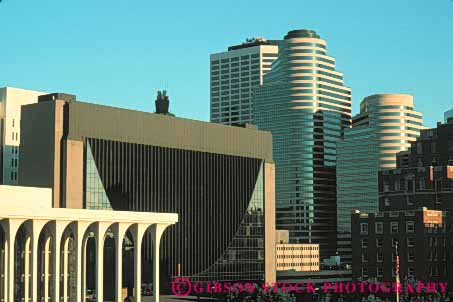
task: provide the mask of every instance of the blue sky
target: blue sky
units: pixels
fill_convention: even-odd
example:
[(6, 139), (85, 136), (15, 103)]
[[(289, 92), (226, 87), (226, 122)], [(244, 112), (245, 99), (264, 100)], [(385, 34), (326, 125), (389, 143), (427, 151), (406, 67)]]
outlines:
[(290, 1), (244, 0), (224, 1), (76, 0), (3, 0), (0, 4), (0, 86), (9, 86), (53, 92), (75, 93), (81, 100), (153, 112), (156, 89), (167, 88), (171, 99), (171, 110), (178, 116), (204, 120), (209, 120), (209, 54), (225, 50), (227, 46), (243, 42), (247, 37), (260, 36), (271, 39), (280, 39), (290, 29), (305, 28), (314, 29), (328, 42), (328, 53), (336, 58), (338, 69), (344, 73), (346, 83), (353, 90), (353, 111), (357, 112), (360, 101), (367, 95), (377, 93), (409, 93), (415, 95), (416, 109), (424, 113), (426, 126), (432, 126), (442, 118), (443, 111), (453, 106), (453, 0), (381, 0), (343, 1), (333, 0), (311, 1), (304, 0)]

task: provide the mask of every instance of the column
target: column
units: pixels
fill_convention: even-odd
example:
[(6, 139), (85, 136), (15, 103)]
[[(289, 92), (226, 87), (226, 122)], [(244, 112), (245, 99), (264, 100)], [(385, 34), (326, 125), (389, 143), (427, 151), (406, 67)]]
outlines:
[(27, 236), (24, 251), (25, 256), (24, 257), (24, 301), (27, 302), (29, 301), (30, 293), (30, 281), (31, 283), (30, 276), (30, 253), (32, 237), (31, 236)]
[(5, 289), (5, 300), (10, 302), (14, 301), (14, 292), (15, 282), (14, 278), (15, 266), (15, 259), (14, 249), (15, 237), (19, 228), (26, 219), (5, 219), (0, 222), (2, 224), (5, 235), (5, 239), (7, 242), (7, 249), (5, 257), (8, 256), (6, 261), (7, 263), (7, 267), (5, 267), (5, 281), (7, 278)]
[[(53, 278), (53, 285), (54, 289), (53, 296), (53, 302), (60, 302), (60, 282), (61, 276), (60, 269), (61, 243), (63, 234), (66, 227), (69, 225), (70, 221), (53, 221), (50, 225), (50, 230), (52, 238), (53, 238), (52, 243), (52, 253), (53, 271), (54, 269)], [(65, 243), (66, 251), (67, 253), (67, 247)]]
[(159, 302), (160, 294), (160, 274), (159, 276), (160, 268), (160, 241), (164, 230), (169, 226), (164, 224), (154, 224), (151, 228), (152, 235), (153, 251), (153, 302)]
[(142, 244), (143, 236), (148, 226), (141, 224), (136, 224), (133, 229), (134, 239), (134, 292), (135, 302), (141, 302), (141, 272), (142, 274), (141, 267), (141, 248)]
[(63, 253), (63, 280), (62, 278), (63, 286), (63, 302), (67, 302), (68, 300), (68, 293), (69, 295), (68, 286), (68, 276), (69, 256), (69, 243), (70, 237), (68, 236), (69, 237), (65, 238)]
[(8, 277), (7, 279), (8, 271), (8, 244), (6, 231), (5, 230), (4, 245), (4, 264), (3, 262), (4, 270), (4, 282), (3, 286), (4, 290), (3, 289), (4, 301), (7, 302), (8, 300)]
[(110, 226), (110, 224), (102, 222), (97, 222), (95, 229), (96, 251), (96, 302), (104, 302), (103, 295), (104, 291), (103, 287), (104, 259), (104, 241), (106, 232)]
[(77, 286), (76, 287), (76, 294), (75, 298), (76, 302), (82, 302), (82, 292), (86, 293), (86, 289), (83, 285), (82, 280), (82, 275), (86, 275), (86, 268), (82, 264), (82, 246), (86, 230), (87, 230), (91, 223), (86, 221), (77, 221), (74, 226), (75, 232), (74, 230), (75, 235), (76, 265), (76, 275), (77, 273), (76, 282)]
[(32, 297), (31, 302), (38, 302), (38, 246), (40, 234), (45, 225), (49, 220), (31, 220), (31, 227), (27, 223), (27, 227), (30, 232), (31, 236), (31, 262), (32, 266), (31, 279), (31, 285), (30, 290), (31, 288)]
[(47, 237), (45, 244), (45, 249), (44, 254), (45, 252), (44, 261), (44, 302), (48, 302), (49, 300), (50, 295), (49, 291), (49, 287), (50, 263), (50, 249), (51, 237)]
[(131, 224), (120, 223), (116, 223), (113, 227), (113, 231), (115, 239), (115, 245), (116, 251), (115, 255), (116, 263), (116, 276), (115, 285), (116, 289), (115, 298), (115, 302), (122, 302), (122, 262), (123, 258), (122, 254), (123, 250), (123, 243), (124, 237), (128, 228), (129, 228)]

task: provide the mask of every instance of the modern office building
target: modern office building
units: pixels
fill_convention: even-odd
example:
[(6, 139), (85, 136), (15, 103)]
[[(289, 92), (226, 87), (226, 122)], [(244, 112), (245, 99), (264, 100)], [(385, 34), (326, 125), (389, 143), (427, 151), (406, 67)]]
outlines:
[(451, 109), (447, 111), (444, 114), (444, 123), (448, 123), (449, 118), (450, 119), (453, 119), (453, 109)]
[[(22, 143), (20, 179), (22, 184), (53, 189), (53, 206), (57, 207), (179, 213), (179, 223), (169, 228), (163, 236), (161, 252), (161, 271), (163, 283), (169, 286), (171, 278), (178, 276), (188, 277), (193, 281), (228, 281), (247, 280), (271, 282), (275, 280), (275, 245), (274, 170), (271, 133), (250, 128), (228, 126), (178, 118), (165, 114), (156, 114), (109, 107), (76, 101), (75, 95), (51, 94), (40, 97), (38, 103), (22, 107)], [(151, 267), (151, 239), (144, 236), (144, 272)]]
[(42, 92), (21, 89), (10, 87), (0, 88), (0, 184), (13, 185), (18, 184), (19, 157), (20, 147), (20, 128), (21, 106), (26, 104), (37, 103), (39, 95), (46, 94)]
[[(168, 213), (151, 213), (100, 211), (80, 209), (60, 209), (52, 208), (52, 189), (0, 185), (0, 254), (1, 258), (0, 273), (0, 301), (75, 301), (79, 302), (87, 300), (87, 278), (95, 279), (96, 301), (124, 301), (123, 291), (124, 281), (123, 260), (126, 266), (132, 266), (134, 273), (130, 295), (136, 301), (141, 302), (141, 273), (140, 266), (142, 254), (140, 249), (136, 248), (146, 232), (152, 237), (154, 251), (153, 266), (154, 293), (152, 302), (159, 302), (159, 252), (160, 238), (167, 227), (176, 223), (179, 215)], [(123, 243), (129, 231), (134, 239), (134, 254), (130, 262), (125, 261)], [(90, 254), (85, 253), (90, 233), (94, 235), (97, 247), (93, 257), (96, 261), (90, 261)], [(107, 241), (113, 241), (113, 257), (107, 257)]]
[(211, 76), (210, 83), (211, 90), (210, 115), (212, 122), (227, 124), (238, 124), (253, 123), (252, 94), (254, 88), (262, 84), (263, 75), (267, 73), (271, 68), (271, 63), (275, 60), (278, 55), (278, 47), (276, 41), (271, 41), (261, 38), (256, 38), (252, 39), (247, 39), (245, 43), (229, 47), (228, 51), (219, 53), (211, 54), (210, 59), (210, 72)]
[(336, 254), (336, 148), (344, 129), (351, 126), (351, 89), (343, 85), (343, 74), (335, 69), (335, 59), (327, 54), (326, 42), (313, 30), (295, 30), (289, 32), (279, 44), (279, 56), (272, 64), (272, 69), (264, 77), (262, 86), (256, 89), (254, 101), (254, 121), (259, 129), (271, 131), (273, 136), (274, 159), (276, 164), (276, 181), (277, 223), (278, 229), (290, 230), (290, 242), (319, 244), (321, 259)]
[(386, 281), (395, 280), (396, 272), (396, 257), (399, 256), (399, 277), (402, 282), (413, 281), (446, 282), (452, 280), (453, 256), (453, 221), (451, 215), (441, 211), (430, 210), (423, 208), (417, 210), (403, 211), (389, 211), (374, 213), (362, 213), (358, 211), (352, 215), (353, 261), (352, 268), (354, 280), (365, 280)]
[(420, 136), (416, 141), (412, 142), (409, 150), (405, 152), (400, 152), (397, 156), (397, 165), (395, 169), (381, 171), (379, 174), (379, 208), (381, 211), (396, 210), (412, 210), (424, 207), (435, 210), (449, 211), (453, 211), (453, 122), (450, 118), (450, 123), (444, 124), (438, 124), (436, 128), (422, 130)]
[(337, 250), (341, 258), (342, 263), (351, 264), (351, 211), (358, 210), (365, 212), (376, 212), (378, 208), (379, 191), (378, 172), (383, 169), (396, 168), (396, 154), (401, 151), (407, 150), (411, 141), (415, 140), (422, 128), (422, 114), (414, 110), (413, 96), (401, 94), (377, 94), (364, 98), (360, 105), (360, 113), (352, 118), (352, 128), (345, 129), (343, 139), (338, 143), (337, 160)]

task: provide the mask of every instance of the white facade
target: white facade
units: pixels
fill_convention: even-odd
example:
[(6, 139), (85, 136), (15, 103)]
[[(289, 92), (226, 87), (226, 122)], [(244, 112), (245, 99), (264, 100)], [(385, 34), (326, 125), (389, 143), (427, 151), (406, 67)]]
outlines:
[[(18, 191), (18, 187), (0, 186), (0, 215), (2, 260), (0, 266), (2, 281), (0, 287), (0, 299), (7, 302), (19, 300), (35, 302), (42, 301), (75, 301), (80, 302), (86, 299), (86, 281), (87, 245), (88, 237), (93, 234), (96, 241), (96, 301), (103, 302), (104, 254), (104, 242), (109, 233), (115, 240), (115, 302), (122, 302), (122, 270), (123, 240), (129, 230), (132, 234), (135, 246), (140, 246), (146, 231), (151, 232), (153, 244), (153, 301), (159, 301), (159, 248), (161, 236), (166, 228), (179, 220), (177, 214), (94, 210), (85, 210), (58, 208), (51, 208), (51, 189), (23, 188), (23, 191)], [(134, 289), (141, 289), (141, 264), (142, 250), (134, 247)], [(134, 301), (141, 302), (141, 290), (134, 290)], [(15, 259), (15, 255), (23, 255), (19, 259)], [(23, 272), (15, 272), (16, 268), (20, 268)], [(15, 192), (16, 198), (11, 194)]]
[(21, 106), (38, 102), (38, 96), (47, 93), (9, 87), (5, 87), (0, 89), (0, 170), (0, 184), (14, 185), (18, 183), (19, 155), (20, 135), (20, 126)]
[[(210, 59), (211, 65), (210, 69), (211, 80), (210, 84), (211, 90), (211, 110), (210, 117), (212, 122), (225, 124), (246, 123), (253, 123), (253, 113), (252, 94), (254, 89), (263, 83), (263, 77), (267, 72), (271, 70), (271, 65), (278, 55), (278, 45), (254, 45), (260, 41), (265, 43), (266, 40), (257, 38), (244, 44), (242, 48), (229, 50), (229, 51), (211, 54)], [(248, 43), (256, 46), (247, 46)]]

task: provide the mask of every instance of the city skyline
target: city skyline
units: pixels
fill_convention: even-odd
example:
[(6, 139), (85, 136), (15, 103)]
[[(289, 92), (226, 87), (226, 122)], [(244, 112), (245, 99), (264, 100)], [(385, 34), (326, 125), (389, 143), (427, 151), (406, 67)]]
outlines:
[[(229, 2), (214, 4), (202, 1), (175, 5), (159, 3), (154, 7), (139, 1), (133, 8), (124, 3), (115, 5), (102, 1), (91, 3), (89, 7), (77, 4), (64, 4), (49, 0), (46, 4), (3, 1), (0, 8), (0, 17), (7, 25), (4, 31), (2, 53), (0, 61), (5, 77), (0, 85), (48, 91), (64, 90), (78, 94), (82, 99), (115, 106), (151, 111), (154, 91), (158, 88), (167, 88), (173, 100), (174, 113), (178, 116), (209, 121), (209, 54), (226, 50), (228, 46), (240, 43), (253, 36), (261, 36), (271, 39), (282, 36), (287, 31), (298, 28), (309, 28), (317, 31), (329, 42), (328, 46), (345, 76), (345, 80), (353, 90), (353, 115), (359, 111), (359, 101), (365, 96), (377, 93), (410, 93), (425, 116), (425, 125), (431, 127), (443, 119), (441, 113), (452, 107), (453, 99), (448, 91), (448, 84), (451, 79), (448, 73), (453, 63), (447, 56), (453, 49), (453, 42), (445, 38), (452, 27), (453, 7), (451, 1), (439, 1), (429, 6), (423, 1), (413, 1), (335, 4), (331, 1), (319, 4), (311, 3), (293, 4), (291, 11), (284, 5), (278, 7), (250, 2), (233, 5)], [(266, 22), (271, 18), (282, 16), (286, 14), (283, 22)], [(335, 13), (329, 10), (323, 12), (322, 8), (329, 6)], [(180, 53), (180, 46), (184, 46), (184, 54)], [(442, 40), (440, 51), (436, 46)], [(26, 18), (27, 22), (17, 22)], [(374, 22), (379, 15), (379, 22)], [(216, 26), (205, 26), (212, 23)]]

